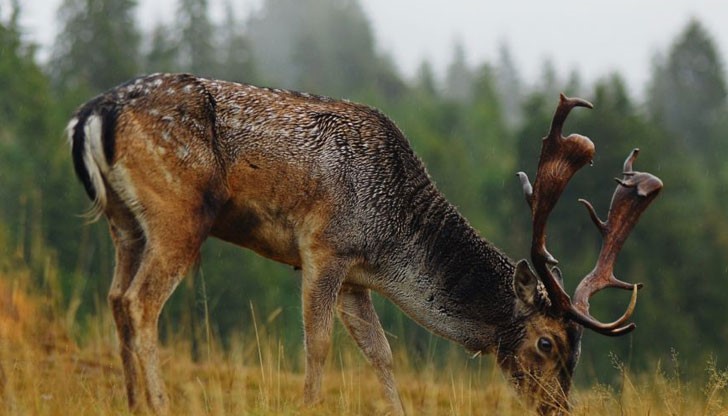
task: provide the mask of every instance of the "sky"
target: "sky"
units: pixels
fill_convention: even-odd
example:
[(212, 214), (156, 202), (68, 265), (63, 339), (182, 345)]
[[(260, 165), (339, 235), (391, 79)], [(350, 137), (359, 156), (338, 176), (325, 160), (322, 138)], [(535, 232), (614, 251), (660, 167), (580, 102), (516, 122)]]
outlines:
[[(371, 22), (379, 50), (391, 56), (404, 76), (412, 76), (424, 59), (432, 64), (437, 74), (443, 74), (454, 53), (455, 45), (460, 44), (464, 47), (468, 64), (475, 66), (485, 62), (495, 62), (500, 48), (505, 45), (509, 48), (522, 78), (527, 82), (536, 82), (545, 61), (550, 60), (562, 77), (576, 70), (584, 81), (590, 82), (614, 72), (622, 73), (634, 95), (641, 96), (650, 77), (653, 60), (657, 53), (665, 53), (691, 18), (697, 18), (708, 30), (724, 58), (728, 57), (728, 0), (511, 0), (503, 1), (481, 0), (359, 0)], [(25, 13), (20, 21), (28, 37), (41, 45), (41, 58), (45, 55), (59, 29), (54, 24), (54, 17), (61, 0), (20, 0)], [(150, 28), (158, 21), (168, 21), (174, 13), (176, 0), (139, 0), (139, 20), (142, 27)], [(240, 18), (260, 8), (263, 0), (231, 0)], [(220, 14), (225, 0), (209, 0), (213, 10), (213, 17)], [(0, 0), (0, 14), (6, 9), (7, 0)]]

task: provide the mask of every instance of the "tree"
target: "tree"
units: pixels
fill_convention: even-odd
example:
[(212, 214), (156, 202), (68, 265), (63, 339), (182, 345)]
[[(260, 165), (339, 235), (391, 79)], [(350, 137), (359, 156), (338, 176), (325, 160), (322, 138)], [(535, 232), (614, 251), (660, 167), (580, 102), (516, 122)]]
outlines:
[(242, 30), (242, 24), (236, 17), (233, 11), (233, 5), (228, 1), (225, 6), (226, 10), (224, 23), (219, 29), (220, 40), (222, 45), (218, 50), (219, 55), (218, 59), (219, 63), (215, 75), (223, 79), (250, 83), (254, 83), (258, 81), (257, 68), (253, 56), (253, 46), (249, 38), (244, 30)]
[(437, 93), (437, 83), (435, 79), (434, 71), (430, 62), (425, 60), (420, 65), (417, 72), (415, 81), (415, 85), (416, 89), (428, 95), (433, 96)]
[(33, 261), (32, 255), (38, 256), (42, 253), (30, 251), (31, 240), (37, 243), (42, 241), (42, 198), (41, 187), (47, 179), (44, 175), (54, 166), (51, 162), (56, 146), (48, 142), (51, 124), (53, 104), (46, 78), (34, 59), (35, 47), (23, 42), (18, 24), (19, 8), (14, 2), (7, 22), (0, 21), (0, 112), (0, 187), (3, 197), (0, 203), (0, 220), (13, 232), (21, 259)]
[(654, 119), (669, 131), (682, 138), (685, 146), (699, 152), (711, 152), (706, 143), (718, 115), (725, 107), (727, 90), (724, 75), (724, 67), (712, 38), (698, 20), (691, 20), (673, 44), (665, 60), (656, 62), (652, 81), (648, 93), (648, 102)]
[(446, 73), (444, 95), (448, 98), (465, 102), (469, 100), (472, 96), (472, 89), (474, 80), (474, 76), (466, 61), (465, 50), (463, 44), (459, 42), (454, 46), (453, 56)]
[(172, 35), (169, 27), (162, 23), (158, 23), (151, 32), (151, 38), (149, 48), (145, 55), (144, 71), (148, 73), (161, 72), (174, 72), (178, 70), (177, 60), (178, 50), (176, 41)]
[(498, 61), (495, 70), (496, 87), (498, 95), (503, 107), (504, 118), (509, 127), (515, 127), (520, 123), (522, 115), (521, 111), (523, 87), (519, 72), (516, 64), (513, 59), (511, 52), (507, 45), (502, 44), (499, 49)]
[(88, 89), (92, 92), (100, 92), (136, 75), (139, 70), (139, 56), (140, 35), (134, 18), (134, 14), (137, 4), (136, 0), (64, 0), (58, 12), (58, 17), (62, 29), (55, 42), (51, 55), (50, 67), (54, 70), (51, 72), (56, 87), (68, 91)]
[(210, 19), (207, 0), (180, 0), (178, 8), (177, 25), (180, 29), (178, 45), (178, 61), (180, 69), (202, 76), (212, 76), (217, 66), (214, 43), (214, 27)]
[(289, 88), (322, 93), (329, 95), (350, 97), (370, 93), (371, 89), (392, 96), (404, 88), (395, 73), (390, 62), (377, 53), (370, 25), (357, 0), (315, 0), (304, 2), (293, 0), (267, 0), (259, 13), (251, 18), (249, 24), (249, 33), (256, 61), (267, 82)]

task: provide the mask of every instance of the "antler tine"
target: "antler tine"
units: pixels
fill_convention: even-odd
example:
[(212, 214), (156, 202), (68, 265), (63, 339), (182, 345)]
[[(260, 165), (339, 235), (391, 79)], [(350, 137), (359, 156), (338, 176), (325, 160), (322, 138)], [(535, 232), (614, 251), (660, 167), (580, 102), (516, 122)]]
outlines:
[(623, 165), (623, 174), (631, 174), (634, 172), (633, 169), (633, 164), (639, 154), (639, 148), (635, 148), (625, 160), (624, 164)]
[[(632, 165), (637, 156), (639, 150), (634, 148), (624, 165), (624, 179), (616, 180), (619, 184), (613, 196), (606, 222), (599, 220), (594, 208), (586, 200), (580, 200), (587, 208), (592, 219), (603, 236), (602, 246), (596, 266), (578, 285), (575, 292), (573, 304), (569, 312), (573, 319), (585, 326), (603, 334), (616, 336), (628, 333), (636, 327), (633, 323), (625, 325), (633, 313), (636, 303), (638, 290), (642, 287), (642, 283), (632, 284), (618, 280), (613, 274), (614, 262), (626, 239), (644, 211), (659, 193), (663, 186), (662, 181), (652, 174), (632, 171)], [(618, 319), (610, 323), (601, 323), (589, 314), (589, 298), (606, 287), (611, 287), (632, 290), (632, 297), (626, 312)]]
[(593, 104), (583, 99), (576, 97), (570, 98), (561, 93), (559, 105), (553, 117), (551, 126), (548, 138), (554, 139), (561, 138), (563, 125), (568, 115), (573, 108), (578, 106), (593, 109)]
[(581, 168), (592, 160), (594, 153), (594, 146), (589, 138), (574, 133), (564, 138), (562, 132), (563, 125), (570, 111), (576, 106), (593, 108), (592, 104), (580, 98), (570, 98), (561, 93), (558, 106), (554, 114), (548, 136), (543, 139), (535, 183), (531, 185), (525, 173), (519, 171), (518, 175), (528, 203), (531, 208), (533, 229), (531, 251), (532, 262), (552, 300), (552, 304), (558, 309), (564, 311), (568, 310), (571, 304), (570, 298), (551, 270), (551, 266), (559, 262), (546, 250), (546, 229), (547, 219), (572, 176)]

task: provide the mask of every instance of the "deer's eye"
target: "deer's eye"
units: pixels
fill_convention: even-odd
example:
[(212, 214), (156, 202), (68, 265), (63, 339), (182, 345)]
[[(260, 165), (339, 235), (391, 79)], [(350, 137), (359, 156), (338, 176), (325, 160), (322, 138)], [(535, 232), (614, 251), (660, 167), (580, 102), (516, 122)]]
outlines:
[(553, 344), (551, 340), (549, 338), (545, 337), (540, 337), (537, 342), (537, 346), (538, 350), (545, 353), (549, 353), (551, 352), (553, 348)]

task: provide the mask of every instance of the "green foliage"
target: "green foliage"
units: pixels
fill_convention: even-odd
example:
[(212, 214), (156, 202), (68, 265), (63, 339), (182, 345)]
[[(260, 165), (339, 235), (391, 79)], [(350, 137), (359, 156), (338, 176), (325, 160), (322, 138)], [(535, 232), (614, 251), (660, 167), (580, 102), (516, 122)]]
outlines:
[(222, 79), (251, 83), (256, 81), (258, 77), (256, 65), (253, 58), (253, 47), (247, 34), (243, 29), (243, 25), (238, 22), (234, 16), (232, 3), (226, 4), (226, 18), (223, 24), (219, 30), (219, 35), (223, 44), (221, 48), (217, 49), (219, 54), (218, 59), (219, 65), (215, 74)]
[(178, 68), (177, 60), (178, 50), (175, 40), (171, 32), (170, 28), (163, 24), (159, 24), (155, 26), (150, 34), (150, 45), (146, 53), (144, 63), (145, 71), (150, 73), (159, 72), (175, 72)]
[(58, 12), (58, 17), (63, 28), (56, 39), (51, 62), (53, 70), (50, 74), (58, 88), (68, 90), (87, 88), (94, 93), (106, 90), (138, 73), (140, 58), (139, 52), (140, 36), (134, 16), (135, 9), (137, 4), (136, 0), (64, 0)]
[(23, 43), (15, 14), (9, 22), (0, 22), (0, 88), (3, 92), (0, 97), (0, 190), (3, 196), (0, 200), (0, 219), (12, 233), (12, 242), (17, 248), (17, 254), (34, 266), (41, 267), (43, 248), (51, 235), (53, 226), (50, 220), (55, 206), (44, 204), (46, 198), (62, 197), (61, 190), (70, 186), (55, 187), (55, 174), (64, 163), (58, 150), (60, 143), (55, 140), (58, 136), (54, 125), (55, 115), (48, 79), (34, 60), (34, 46)]
[(672, 46), (665, 62), (657, 63), (649, 93), (649, 101), (651, 112), (656, 121), (678, 137), (680, 144), (699, 154), (708, 154), (712, 151), (710, 147), (710, 132), (713, 125), (725, 108), (727, 89), (723, 64), (712, 39), (705, 29), (697, 20), (693, 20), (686, 27)]
[(253, 46), (254, 58), (265, 76), (264, 81), (287, 88), (305, 90), (326, 95), (347, 97), (369, 95), (371, 90), (388, 97), (396, 96), (403, 87), (388, 60), (377, 53), (370, 25), (358, 2), (350, 0), (312, 0), (303, 2), (296, 0), (269, 0), (264, 3), (261, 11), (249, 20), (249, 32)]
[[(640, 328), (627, 338), (609, 339), (587, 332), (584, 341), (581, 378), (609, 374), (609, 352), (616, 352), (634, 366), (645, 366), (657, 359), (668, 360), (673, 348), (680, 352), (685, 367), (701, 371), (705, 358), (716, 353), (719, 367), (724, 365), (720, 354), (728, 340), (728, 326), (722, 321), (728, 292), (722, 289), (728, 280), (728, 215), (728, 165), (726, 87), (721, 59), (707, 31), (696, 21), (690, 22), (655, 70), (646, 104), (635, 102), (619, 75), (609, 76), (588, 87), (582, 84), (576, 72), (563, 79), (547, 61), (537, 85), (528, 89), (520, 79), (505, 47), (496, 65), (469, 66), (461, 49), (456, 49), (443, 83), (424, 62), (415, 81), (404, 80), (377, 47), (368, 21), (357, 0), (269, 0), (243, 25), (228, 8), (224, 22), (210, 20), (205, 0), (181, 0), (175, 20), (150, 32), (142, 50), (134, 16), (135, 0), (64, 0), (58, 14), (62, 29), (45, 70), (35, 60), (35, 48), (22, 40), (15, 15), (0, 24), (0, 220), (2, 256), (28, 264), (36, 277), (52, 262), (60, 267), (60, 287), (69, 306), (78, 304), (79, 320), (103, 307), (113, 265), (113, 249), (104, 223), (87, 226), (78, 216), (89, 204), (73, 176), (68, 149), (61, 134), (72, 109), (96, 93), (134, 75), (139, 71), (190, 71), (215, 77), (300, 89), (358, 100), (380, 108), (400, 125), (441, 190), (485, 236), (516, 259), (527, 257), (531, 219), (514, 174), (519, 169), (534, 175), (542, 137), (547, 133), (559, 91), (583, 96), (595, 103), (595, 110), (576, 109), (570, 118), (566, 129), (590, 136), (598, 148), (594, 164), (577, 173), (549, 222), (549, 249), (560, 259), (569, 292), (594, 264), (599, 247), (599, 236), (576, 198), (585, 197), (604, 218), (624, 159), (634, 146), (643, 149), (635, 168), (660, 175), (667, 187), (639, 224), (618, 259), (616, 274), (624, 280), (644, 282), (635, 318)], [(163, 335), (189, 337), (198, 350), (208, 328), (223, 341), (252, 327), (251, 304), (259, 318), (276, 320), (287, 352), (299, 348), (301, 335), (298, 272), (215, 240), (204, 245), (201, 267), (172, 297), (163, 315)], [(375, 299), (385, 328), (418, 357), (445, 356), (441, 341), (416, 326), (385, 299)], [(594, 299), (593, 314), (606, 320), (621, 313), (628, 294), (608, 290)]]
[(213, 26), (209, 16), (208, 0), (179, 0), (177, 22), (180, 31), (179, 54), (180, 65), (187, 71), (204, 76), (210, 76), (210, 69), (216, 67), (214, 51)]

